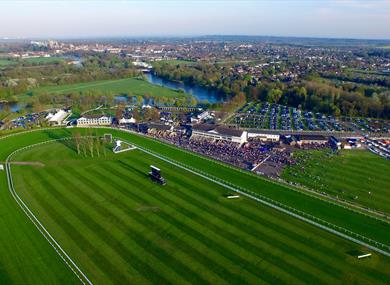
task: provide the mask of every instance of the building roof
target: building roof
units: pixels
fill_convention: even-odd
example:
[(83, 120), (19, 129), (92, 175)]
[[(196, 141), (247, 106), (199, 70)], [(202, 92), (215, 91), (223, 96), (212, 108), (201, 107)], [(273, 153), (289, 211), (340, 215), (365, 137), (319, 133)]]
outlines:
[(65, 110), (60, 110), (49, 119), (50, 122), (61, 122), (70, 114), (64, 111)]
[(192, 126), (192, 130), (198, 131), (202, 131), (207, 132), (212, 130), (216, 128), (216, 126), (211, 124), (197, 124)]
[(172, 127), (169, 125), (159, 124), (153, 123), (149, 123), (148, 126), (149, 129), (163, 130), (166, 131), (171, 130)]
[(248, 134), (255, 134), (262, 135), (260, 134), (271, 135), (280, 135), (280, 133), (278, 131), (274, 130), (248, 130)]
[(298, 136), (299, 140), (316, 141), (327, 141), (328, 139), (328, 138), (322, 135), (300, 135)]
[(110, 118), (111, 117), (107, 115), (97, 114), (84, 114), (86, 115), (81, 115), (83, 116), (79, 118), (82, 119), (80, 118), (92, 119), (98, 119), (104, 117)]
[(240, 137), (243, 133), (243, 131), (241, 130), (231, 128), (223, 127), (218, 127), (214, 129), (218, 134), (231, 136)]
[(241, 136), (244, 131), (242, 130), (235, 129), (221, 126), (218, 126), (210, 124), (197, 124), (192, 127), (193, 130), (195, 131), (211, 133), (222, 135), (230, 136), (241, 137)]

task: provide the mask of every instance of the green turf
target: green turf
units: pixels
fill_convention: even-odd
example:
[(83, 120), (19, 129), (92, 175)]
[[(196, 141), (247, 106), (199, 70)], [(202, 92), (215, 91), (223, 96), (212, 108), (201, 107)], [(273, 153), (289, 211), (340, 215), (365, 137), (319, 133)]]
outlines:
[[(359, 261), (349, 253), (364, 249), (257, 203), (243, 198), (231, 201), (223, 197), (228, 191), (224, 188), (137, 150), (116, 155), (112, 154), (93, 159), (79, 156), (67, 144), (58, 142), (32, 148), (15, 155), (14, 161), (38, 161), (44, 163), (43, 167), (20, 165), (12, 165), (16, 190), (33, 210), (63, 247), (77, 262), (95, 284), (150, 284), (277, 284), (385, 284), (388, 278), (389, 259), (375, 254), (369, 259)], [(151, 182), (146, 176), (150, 163), (160, 167), (168, 183), (162, 187)], [(53, 138), (62, 136), (53, 132), (45, 134)], [(37, 134), (31, 134), (31, 143)], [(152, 146), (145, 139), (145, 145)]]
[(64, 58), (58, 57), (37, 57), (33, 58), (26, 58), (21, 61), (23, 61), (32, 64), (47, 64), (63, 62), (64, 60)]
[(0, 59), (0, 67), (4, 67), (10, 65), (16, 64), (16, 61), (12, 60), (4, 59)]
[[(8, 283), (19, 284), (51, 284), (55, 283), (63, 284), (63, 278), (72, 278), (71, 274), (67, 273), (67, 269), (60, 260), (50, 256), (54, 252), (47, 243), (23, 215), (14, 202), (7, 191), (0, 191), (1, 202), (0, 213), (0, 227), (14, 229), (10, 232), (4, 230), (1, 236), (0, 257), (1, 263), (6, 265), (0, 267), (1, 276), (7, 276)], [(388, 226), (363, 216), (292, 191), (287, 188), (272, 183), (252, 175), (242, 173), (198, 156), (152, 140), (114, 130), (99, 129), (100, 133), (110, 132), (125, 139), (139, 143), (151, 149), (201, 170), (206, 170), (212, 174), (247, 187), (252, 190), (273, 197), (297, 207), (304, 209), (335, 223), (341, 224), (364, 234), (372, 231), (374, 238), (378, 237), (380, 241), (388, 243)], [(54, 130), (20, 134), (4, 139), (0, 139), (0, 160), (4, 160), (11, 151), (23, 146), (49, 139), (69, 136), (72, 129), (57, 129)], [(369, 280), (353, 271), (343, 271), (341, 276), (337, 270), (339, 283), (349, 284), (354, 283), (374, 284), (382, 282)], [(363, 266), (357, 269), (377, 276), (383, 276), (382, 269), (377, 272), (371, 270), (377, 266), (388, 266), (388, 259), (380, 257), (374, 253), (374, 258), (379, 258), (374, 265), (367, 266), (364, 260)], [(322, 231), (315, 230), (315, 237), (309, 237), (309, 241), (315, 240), (320, 236), (326, 239), (335, 238)], [(6, 189), (5, 174), (0, 172), (1, 189)], [(345, 254), (344, 248), (336, 244), (331, 251), (340, 251), (341, 256)], [(296, 222), (283, 214), (282, 219), (288, 224)], [(299, 224), (293, 227), (297, 230), (307, 225)], [(333, 265), (334, 259), (326, 259), (326, 263)], [(356, 260), (348, 255), (347, 259), (352, 263)], [(348, 243), (352, 251), (356, 249), (355, 245)], [(40, 262), (45, 257), (50, 259), (46, 263)], [(388, 274), (383, 277), (377, 277), (385, 280), (389, 278)], [(279, 230), (284, 228), (284, 224), (275, 228)], [(341, 262), (345, 263), (344, 259), (340, 257)], [(289, 248), (281, 253), (288, 252)], [(51, 271), (45, 275), (47, 270)], [(28, 260), (24, 257), (28, 255)], [(30, 260), (34, 260), (33, 264)]]
[(357, 150), (346, 150), (337, 155), (330, 151), (303, 151), (294, 153), (299, 163), (284, 170), (282, 177), (290, 181), (296, 182), (314, 189), (326, 192), (344, 199), (349, 200), (367, 207), (384, 211), (390, 214), (390, 162), (382, 158), (367, 151)]
[(115, 94), (129, 94), (143, 96), (147, 94), (154, 96), (168, 97), (175, 98), (186, 95), (177, 91), (152, 84), (146, 81), (134, 78), (125, 78), (127, 79), (109, 80), (97, 81), (84, 83), (80, 83), (68, 85), (55, 86), (38, 88), (32, 91), (40, 91), (50, 93), (65, 94), (75, 92), (85, 91), (89, 90), (91, 91), (112, 92)]
[[(105, 132), (109, 132), (117, 136), (143, 146), (162, 155), (200, 171), (207, 171), (207, 175), (211, 175), (235, 186), (240, 187), (245, 191), (250, 191), (256, 195), (261, 195), (266, 199), (272, 199), (278, 203), (282, 203), (283, 207), (292, 207), (305, 215), (312, 215), (316, 220), (320, 219), (342, 228), (349, 230), (388, 245), (390, 244), (388, 232), (389, 228), (388, 224), (372, 218), (351, 211), (343, 207), (337, 206), (288, 187), (267, 180), (257, 175), (228, 166), (216, 161), (204, 158), (200, 156), (154, 140), (136, 135), (127, 133), (117, 130), (100, 128), (98, 132), (102, 134)], [(24, 135), (16, 136), (7, 144), (3, 144), (0, 150), (5, 154), (19, 146), (49, 138), (59, 138), (65, 136), (70, 136), (72, 131), (84, 132), (84, 129), (58, 129), (37, 133), (27, 134), (28, 141), (23, 141)]]
[(11, 65), (15, 65), (19, 63), (23, 63), (36, 64), (40, 65), (42, 64), (46, 64), (59, 63), (64, 61), (64, 58), (58, 57), (37, 57), (35, 58), (15, 59), (0, 59), (0, 67), (5, 67)]
[[(0, 238), (0, 284), (80, 284), (80, 282), (73, 273), (64, 263), (54, 250), (18, 207), (16, 203), (9, 193), (8, 188), (5, 171), (0, 171), (0, 227), (1, 231)], [(0, 151), (2, 154), (0, 158), (0, 164), (3, 164), (4, 156), (4, 145), (8, 143), (4, 140), (0, 140)]]
[(163, 63), (167, 63), (173, 65), (192, 65), (196, 63), (195, 61), (185, 60), (165, 60), (163, 61), (158, 62), (161, 63), (159, 62)]

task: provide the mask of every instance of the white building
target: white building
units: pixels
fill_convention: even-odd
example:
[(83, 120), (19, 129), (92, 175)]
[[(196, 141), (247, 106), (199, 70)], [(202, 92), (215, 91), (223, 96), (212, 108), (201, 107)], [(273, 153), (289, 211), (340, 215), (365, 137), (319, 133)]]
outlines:
[(268, 131), (248, 131), (248, 138), (254, 138), (258, 139), (262, 141), (267, 141), (278, 142), (280, 139), (280, 135), (276, 133)]
[(129, 119), (123, 118), (122, 117), (119, 121), (119, 124), (132, 124), (136, 123), (135, 117), (134, 119), (133, 117)]
[(214, 116), (214, 114), (209, 112), (210, 111), (205, 111), (195, 117), (191, 117), (191, 123), (200, 123), (205, 120), (210, 119), (212, 119)]
[(62, 110), (58, 110), (55, 114), (51, 113), (49, 113), (46, 117), (46, 118), (51, 126), (59, 126), (66, 125), (67, 121), (66, 120), (71, 114), (71, 112), (69, 112)]
[(98, 126), (111, 125), (112, 121), (112, 119), (110, 116), (102, 115), (84, 115), (78, 119), (77, 120), (77, 126)]
[(207, 124), (203, 124), (201, 125), (194, 125), (192, 128), (192, 136), (197, 137), (195, 136), (206, 138), (218, 140), (229, 141), (241, 144), (247, 142), (248, 135), (247, 131), (240, 130), (223, 127), (215, 126)]

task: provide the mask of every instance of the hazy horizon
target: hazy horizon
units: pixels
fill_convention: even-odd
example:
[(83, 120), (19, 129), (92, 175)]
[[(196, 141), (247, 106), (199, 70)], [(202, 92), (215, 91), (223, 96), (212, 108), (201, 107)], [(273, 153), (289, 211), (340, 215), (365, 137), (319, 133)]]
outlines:
[(371, 39), (390, 40), (390, 0), (326, 0), (312, 1), (298, 0), (290, 1), (246, 0), (242, 1), (222, 0), (184, 0), (138, 1), (134, 0), (122, 1), (96, 1), (92, 0), (76, 1), (7, 1), (0, 1), (0, 8), (5, 12), (0, 19), (0, 37), (15, 39), (51, 38), (55, 39), (167, 37), (193, 37), (209, 35), (231, 35), (254, 36), (353, 39)]

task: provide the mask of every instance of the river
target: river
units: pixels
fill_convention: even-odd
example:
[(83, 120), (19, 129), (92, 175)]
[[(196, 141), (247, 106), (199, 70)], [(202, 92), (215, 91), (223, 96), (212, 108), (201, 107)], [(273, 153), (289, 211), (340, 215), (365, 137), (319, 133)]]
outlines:
[(215, 91), (199, 86), (192, 86), (184, 83), (166, 80), (151, 73), (145, 73), (146, 77), (149, 83), (156, 85), (162, 86), (168, 88), (177, 90), (180, 89), (189, 94), (193, 96), (199, 101), (207, 101), (210, 103), (214, 103), (223, 101), (223, 97)]
[(22, 108), (26, 105), (25, 104), (19, 103), (10, 103), (6, 105), (7, 104), (0, 103), (0, 111), (4, 110), (2, 109), (7, 109), (11, 112), (19, 112), (21, 108)]
[[(199, 86), (192, 86), (188, 84), (166, 80), (151, 73), (145, 73), (148, 82), (152, 84), (157, 85), (176, 90), (180, 89), (189, 94), (193, 96), (200, 102), (204, 102), (206, 101), (210, 103), (222, 102), (223, 98), (218, 92)], [(11, 112), (17, 112), (26, 105), (22, 103), (13, 103), (8, 105)], [(123, 96), (117, 96), (117, 101), (121, 101), (126, 100)], [(0, 111), (5, 108), (4, 104), (0, 104)], [(150, 103), (149, 101), (145, 103)]]

